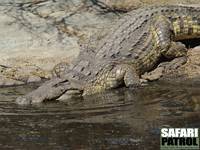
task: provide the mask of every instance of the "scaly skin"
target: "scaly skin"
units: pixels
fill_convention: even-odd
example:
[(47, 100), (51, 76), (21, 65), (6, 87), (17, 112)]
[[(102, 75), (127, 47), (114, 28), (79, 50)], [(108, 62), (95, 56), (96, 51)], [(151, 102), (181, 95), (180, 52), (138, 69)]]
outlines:
[[(135, 87), (140, 85), (140, 77), (142, 74), (151, 70), (160, 62), (162, 57), (164, 57), (172, 59), (178, 57), (186, 56), (186, 48), (175, 42), (184, 39), (196, 38), (200, 37), (200, 7), (184, 6), (151, 6), (153, 7), (142, 8), (129, 13), (121, 19), (119, 21), (111, 31), (98, 45), (96, 49), (83, 49), (77, 59), (63, 72), (61, 77), (62, 81), (67, 81), (66, 91), (70, 89), (69, 86), (71, 86), (75, 89), (83, 91), (83, 95), (89, 95), (109, 89), (116, 88), (124, 84), (128, 87)], [(18, 98), (17, 103), (23, 103), (25, 99), (30, 99), (30, 103), (45, 101), (45, 96), (45, 92), (40, 100), (33, 100), (34, 92), (28, 96), (25, 96), (21, 102), (22, 98)], [(47, 93), (53, 90), (49, 87), (46, 89)], [(53, 96), (47, 98), (51, 99), (56, 98)], [(61, 86), (56, 82), (56, 87)], [(35, 93), (39, 93), (37, 89)], [(54, 82), (52, 79), (52, 86)], [(45, 83), (43, 87), (45, 90)], [(59, 94), (62, 95), (63, 91)], [(58, 97), (59, 93), (55, 96)]]

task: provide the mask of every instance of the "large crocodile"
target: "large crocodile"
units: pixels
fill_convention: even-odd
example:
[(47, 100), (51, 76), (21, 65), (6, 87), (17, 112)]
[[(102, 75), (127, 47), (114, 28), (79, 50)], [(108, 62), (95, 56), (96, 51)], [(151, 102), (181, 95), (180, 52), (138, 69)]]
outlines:
[(182, 57), (186, 56), (186, 50), (185, 46), (176, 41), (184, 39), (196, 38), (200, 37), (200, 7), (192, 6), (179, 6), (172, 5), (168, 6), (153, 6), (134, 10), (128, 13), (118, 21), (118, 23), (113, 27), (108, 35), (99, 43), (95, 49), (83, 49), (78, 57), (65, 71), (64, 75), (60, 78), (58, 77), (46, 82), (46, 83), (34, 91), (24, 96), (17, 98), (17, 103), (21, 104), (28, 103), (35, 103), (58, 98), (67, 91), (72, 90), (77, 90), (81, 91), (82, 95), (88, 95), (125, 85), (127, 87), (136, 87), (141, 85), (140, 78), (141, 74), (151, 70), (164, 58), (171, 59), (178, 57), (182, 58)]

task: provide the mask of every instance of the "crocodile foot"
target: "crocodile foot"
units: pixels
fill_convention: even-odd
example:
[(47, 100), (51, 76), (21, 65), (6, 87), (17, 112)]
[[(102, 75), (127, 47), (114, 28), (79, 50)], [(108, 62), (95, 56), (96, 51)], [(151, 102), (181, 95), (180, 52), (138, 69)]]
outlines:
[(150, 72), (146, 72), (146, 73), (142, 75), (142, 79), (148, 80), (149, 81), (153, 81), (161, 79), (165, 74), (170, 73), (173, 71), (177, 70), (178, 68), (182, 66), (187, 62), (187, 58), (185, 57), (179, 57), (177, 58), (176, 58), (169, 62), (164, 62), (160, 64), (159, 64), (157, 68)]

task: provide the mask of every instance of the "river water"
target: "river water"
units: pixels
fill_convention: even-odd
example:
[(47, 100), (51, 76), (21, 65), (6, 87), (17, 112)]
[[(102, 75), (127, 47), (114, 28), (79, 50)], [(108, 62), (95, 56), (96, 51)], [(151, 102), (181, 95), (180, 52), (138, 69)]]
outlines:
[(110, 91), (106, 93), (88, 97), (86, 98), (72, 99), (65, 102), (50, 102), (42, 104), (27, 106), (20, 106), (15, 104), (14, 101), (16, 97), (32, 91), (38, 85), (31, 85), (14, 87), (0, 88), (0, 149), (27, 149), (31, 150), (40, 149), (44, 150), (48, 149), (59, 150), (71, 149), (78, 150), (115, 149), (154, 150), (159, 149), (160, 128), (165, 127), (200, 127), (200, 86), (190, 85), (185, 86), (181, 85), (152, 84), (136, 90), (121, 89)]

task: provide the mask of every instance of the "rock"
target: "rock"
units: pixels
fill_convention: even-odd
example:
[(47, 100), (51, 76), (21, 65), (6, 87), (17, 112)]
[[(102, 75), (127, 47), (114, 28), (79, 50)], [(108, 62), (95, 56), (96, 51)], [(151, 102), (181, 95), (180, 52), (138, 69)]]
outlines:
[(199, 53), (200, 49), (200, 46), (198, 46), (194, 48), (189, 50), (187, 56), (188, 54), (188, 64), (192, 64), (195, 65), (200, 66), (199, 56), (200, 52)]
[(0, 69), (1, 74), (5, 77), (9, 79), (12, 79), (17, 81), (21, 81), (25, 83), (34, 82), (34, 81), (36, 82), (41, 81), (41, 78), (50, 78), (51, 76), (52, 75), (48, 72), (36, 66), (29, 64), (28, 65), (27, 63), (20, 66), (15, 66), (11, 67), (1, 66)]
[(192, 78), (199, 78), (200, 76), (200, 60), (199, 62), (200, 58), (200, 47), (196, 47), (194, 48), (190, 50), (189, 49), (188, 55), (188, 59), (187, 63), (178, 70), (179, 74), (186, 74), (187, 77), (191, 79)]
[(163, 0), (141, 0), (143, 1), (139, 0), (122, 0), (124, 1), (120, 0), (97, 0), (96, 3), (101, 6), (104, 7), (105, 7), (109, 8), (113, 10), (128, 11), (135, 9), (139, 7), (145, 6), (148, 5), (160, 5), (173, 4), (171, 5), (178, 4), (199, 4), (200, 0), (175, 0), (177, 1), (171, 0), (167, 0), (169, 1)]
[(112, 23), (113, 20), (119, 16), (113, 13), (99, 14), (100, 10), (95, 9), (91, 2), (84, 1), (80, 0), (72, 1), (58, 0), (60, 1), (42, 0), (35, 1), (29, 0), (8, 0), (6, 1), (0, 0), (0, 58), (0, 65), (9, 67), (4, 69), (0, 74), (6, 78), (24, 82), (40, 81), (41, 78), (51, 78), (51, 72), (55, 65), (64, 62), (69, 62), (79, 54), (79, 42), (85, 42), (91, 35), (100, 31), (105, 26)]
[(162, 77), (163, 76), (164, 68), (165, 67), (159, 67), (154, 70), (148, 73), (147, 72), (143, 75), (141, 76), (143, 80), (144, 79), (145, 79), (149, 81), (153, 81), (158, 79)]

